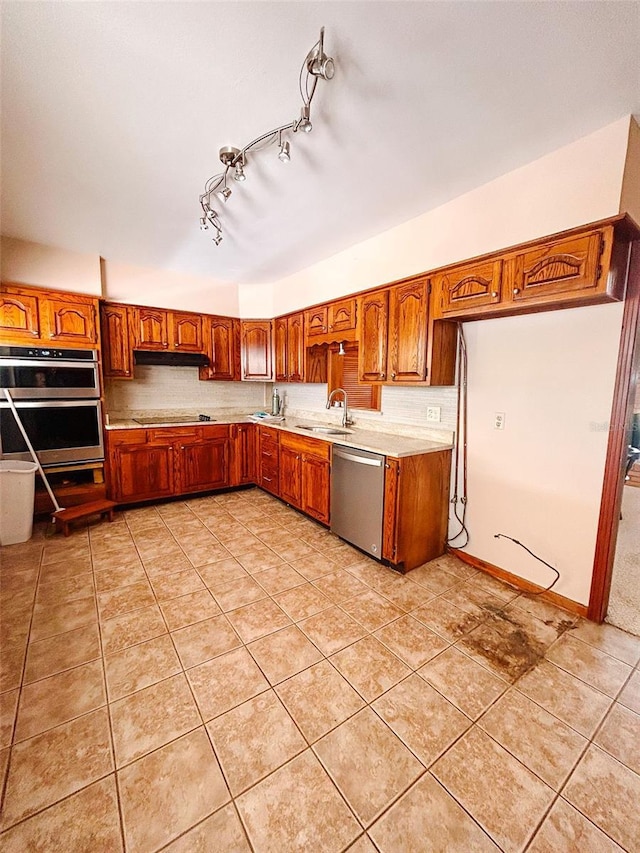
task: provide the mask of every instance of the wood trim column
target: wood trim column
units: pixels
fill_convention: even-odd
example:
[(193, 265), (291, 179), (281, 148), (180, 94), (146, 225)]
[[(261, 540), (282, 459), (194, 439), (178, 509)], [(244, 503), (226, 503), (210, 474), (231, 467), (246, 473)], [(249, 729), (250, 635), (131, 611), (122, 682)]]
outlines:
[(624, 472), (628, 439), (628, 414), (631, 406), (634, 389), (631, 380), (638, 341), (638, 333), (640, 317), (640, 240), (637, 236), (630, 244), (630, 262), (613, 401), (597, 538), (588, 611), (588, 618), (599, 623), (603, 621), (607, 612), (615, 553), (624, 479)]

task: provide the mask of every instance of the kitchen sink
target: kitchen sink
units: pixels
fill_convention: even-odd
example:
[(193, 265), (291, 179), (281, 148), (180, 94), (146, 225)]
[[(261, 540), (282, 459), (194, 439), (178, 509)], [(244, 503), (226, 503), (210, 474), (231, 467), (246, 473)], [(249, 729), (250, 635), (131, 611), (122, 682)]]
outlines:
[(329, 435), (347, 435), (351, 434), (351, 430), (337, 428), (328, 426), (316, 425), (296, 425), (296, 428), (318, 433)]

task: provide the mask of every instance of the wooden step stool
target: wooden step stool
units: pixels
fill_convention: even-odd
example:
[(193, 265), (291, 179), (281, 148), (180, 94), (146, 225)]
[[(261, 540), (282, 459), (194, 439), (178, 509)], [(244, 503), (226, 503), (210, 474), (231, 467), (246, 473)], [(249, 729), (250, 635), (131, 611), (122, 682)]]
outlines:
[(99, 500), (92, 502), (86, 503), (57, 511), (52, 514), (54, 521), (61, 524), (64, 535), (68, 536), (70, 532), (69, 525), (75, 521), (86, 518), (92, 515), (100, 515), (100, 517), (107, 515), (109, 522), (113, 522), (114, 509), (117, 503), (107, 500)]

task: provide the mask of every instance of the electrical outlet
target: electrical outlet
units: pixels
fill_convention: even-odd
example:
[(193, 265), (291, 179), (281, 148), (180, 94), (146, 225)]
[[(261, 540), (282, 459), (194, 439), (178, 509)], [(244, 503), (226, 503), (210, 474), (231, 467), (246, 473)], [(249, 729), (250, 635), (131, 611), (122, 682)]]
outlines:
[(431, 407), (427, 407), (427, 412), (426, 417), (427, 421), (436, 422), (440, 422), (441, 418), (441, 407), (433, 406)]
[(504, 430), (505, 426), (505, 412), (496, 412), (494, 416), (494, 428), (497, 430)]

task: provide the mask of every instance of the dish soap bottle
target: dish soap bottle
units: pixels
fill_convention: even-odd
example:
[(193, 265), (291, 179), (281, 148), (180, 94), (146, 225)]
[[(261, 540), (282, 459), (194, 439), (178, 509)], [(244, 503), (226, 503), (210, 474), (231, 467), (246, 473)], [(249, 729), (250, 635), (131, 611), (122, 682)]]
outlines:
[(272, 397), (272, 403), (271, 416), (278, 416), (280, 413), (281, 402), (277, 387), (274, 386)]

